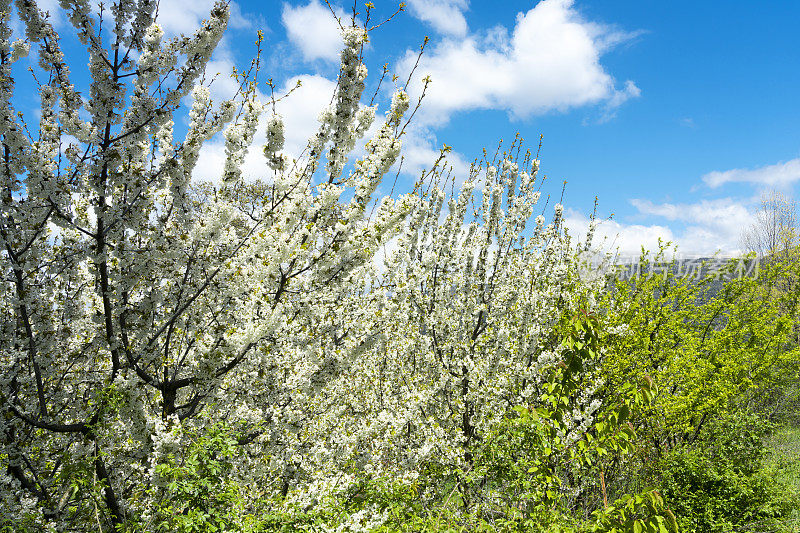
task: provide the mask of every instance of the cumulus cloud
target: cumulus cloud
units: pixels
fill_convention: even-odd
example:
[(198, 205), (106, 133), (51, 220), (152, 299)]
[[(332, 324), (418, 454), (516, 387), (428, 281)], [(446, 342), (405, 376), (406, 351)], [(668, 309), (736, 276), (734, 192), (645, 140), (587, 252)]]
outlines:
[(288, 79), (282, 90), (283, 94), (295, 86), (297, 81), (301, 81), (302, 85), (289, 96), (278, 103), (277, 110), (284, 118), (287, 153), (297, 156), (304, 150), (310, 137), (316, 132), (319, 126), (318, 117), (323, 108), (330, 104), (336, 85), (334, 81), (318, 75), (303, 75)]
[(765, 166), (753, 169), (734, 169), (723, 171), (713, 171), (703, 176), (702, 180), (710, 187), (715, 188), (729, 182), (742, 182), (774, 187), (784, 187), (800, 181), (800, 157), (788, 161)]
[(468, 7), (468, 0), (409, 0), (410, 11), (413, 16), (429, 24), (439, 33), (451, 35), (457, 37), (463, 37), (467, 32), (467, 23), (463, 13)]
[[(754, 216), (745, 205), (730, 198), (724, 198), (693, 203), (656, 203), (646, 200), (635, 199), (630, 202), (642, 216), (656, 220), (650, 224), (628, 224), (612, 220), (602, 221), (596, 230), (595, 243), (608, 252), (618, 250), (621, 257), (638, 257), (642, 246), (651, 251), (657, 250), (659, 239), (677, 244), (679, 254), (686, 256), (698, 256), (707, 257), (719, 253), (724, 256), (732, 256), (741, 253), (740, 238), (742, 229), (754, 220)], [(587, 233), (589, 218), (574, 211), (568, 211), (566, 222), (569, 229), (579, 235)]]
[[(422, 77), (429, 74), (432, 80), (423, 106), (424, 120), (434, 124), (444, 122), (453, 112), (477, 109), (504, 109), (514, 118), (522, 118), (551, 111), (562, 111), (582, 105), (604, 103), (610, 108), (617, 107), (629, 99), (639, 96), (640, 91), (633, 81), (626, 81), (619, 90), (614, 79), (600, 63), (601, 54), (611, 46), (631, 36), (604, 26), (584, 20), (573, 7), (573, 0), (543, 0), (527, 12), (518, 14), (516, 24), (512, 31), (499, 26), (483, 36), (469, 35), (462, 39), (446, 38), (422, 57), (413, 91), (419, 95)], [(418, 53), (409, 50), (398, 64), (397, 72), (410, 72)]]
[[(230, 75), (233, 69), (236, 64), (229, 50), (224, 46), (219, 46), (210, 60), (207, 65), (205, 71), (207, 80), (212, 80), (210, 87), (212, 98), (216, 101), (233, 98), (240, 89), (239, 83)], [(187, 110), (191, 104), (190, 97), (186, 96), (185, 103)]]
[[(420, 173), (430, 169), (435, 161), (439, 158), (441, 145), (437, 144), (437, 138), (429, 128), (421, 127), (416, 127), (412, 125), (406, 132), (402, 139), (403, 145), (403, 172), (414, 178), (419, 177)], [(451, 151), (447, 156), (447, 163), (451, 168), (452, 175), (456, 183), (463, 183), (469, 175), (470, 163), (459, 152)]]
[(698, 202), (678, 204), (666, 203), (658, 204), (645, 200), (633, 199), (631, 203), (641, 214), (663, 218), (667, 220), (685, 224), (686, 228), (680, 237), (680, 241), (686, 248), (702, 253), (712, 253), (718, 249), (726, 253), (737, 253), (740, 248), (739, 244), (742, 228), (747, 226), (755, 219), (746, 206), (730, 198), (713, 199)]
[[(613, 220), (603, 220), (595, 229), (593, 245), (606, 252), (615, 253), (622, 257), (638, 257), (643, 246), (646, 250), (659, 250), (659, 239), (663, 242), (675, 242), (676, 238), (669, 226), (661, 225), (623, 224)], [(587, 216), (572, 209), (566, 209), (565, 214), (565, 225), (571, 234), (581, 238), (587, 234), (590, 220)]]
[(59, 5), (59, 0), (38, 0), (37, 2), (38, 8), (51, 16), (51, 22), (57, 27), (64, 23), (64, 18), (62, 15), (62, 11)]
[[(343, 43), (339, 25), (328, 8), (322, 5), (316, 0), (311, 0), (307, 5), (294, 7), (288, 4), (284, 4), (282, 14), (282, 20), (287, 32), (289, 40), (298, 47), (306, 61), (312, 61), (318, 59), (334, 62), (338, 61), (341, 48)], [(340, 18), (344, 16), (344, 11), (338, 10), (336, 15)]]

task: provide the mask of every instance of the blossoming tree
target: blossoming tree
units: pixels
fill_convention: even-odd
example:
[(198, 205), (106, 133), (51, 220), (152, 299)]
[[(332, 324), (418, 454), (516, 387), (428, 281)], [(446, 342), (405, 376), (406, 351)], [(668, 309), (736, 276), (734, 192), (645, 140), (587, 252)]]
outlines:
[[(235, 416), (248, 425), (250, 440), (295, 424), (291, 411), (295, 397), (315, 392), (302, 384), (318, 377), (310, 346), (326, 342), (303, 333), (318, 317), (317, 302), (332, 302), (351, 289), (350, 278), (397, 229), (412, 205), (411, 197), (381, 200), (372, 218), (365, 212), (381, 179), (398, 157), (401, 119), (410, 102), (404, 92), (396, 94), (384, 122), (351, 172), (341, 175), (349, 153), (374, 120), (375, 108), (358, 106), (367, 71), (359, 59), (367, 31), (355, 26), (346, 28), (341, 70), (333, 106), (322, 114), (318, 131), (299, 160), (282, 154), (283, 126), (279, 115), (269, 118), (263, 180), (244, 183), (240, 167), (267, 104), (259, 100), (254, 71), (243, 74), (236, 99), (213, 103), (203, 73), (227, 23), (228, 7), (218, 2), (195, 35), (167, 38), (153, 16), (157, 2), (119, 0), (102, 19), (92, 13), (89, 1), (67, 0), (60, 4), (90, 59), (87, 92), (79, 93), (52, 22), (32, 0), (0, 5), (0, 78), (3, 87), (0, 120), (3, 153), (0, 240), (2, 268), (0, 335), (1, 454), (4, 464), (0, 510), (24, 523), (121, 525), (130, 516), (147, 517), (150, 482), (158, 483), (156, 467), (163, 455), (181, 446), (184, 428), (205, 424), (210, 417)], [(36, 78), (42, 108), (38, 128), (23, 119), (15, 107), (13, 67), (31, 48), (38, 54)], [(203, 143), (220, 131), (225, 135), (225, 168), (218, 186), (195, 187), (190, 179)], [(186, 135), (174, 138), (182, 98), (192, 98)], [(24, 39), (11, 42), (13, 10), (25, 29)], [(337, 343), (337, 331), (331, 331), (328, 342)]]
[[(342, 26), (344, 41), (336, 93), (302, 155), (284, 154), (284, 123), (257, 89), (258, 62), (238, 76), (239, 90), (232, 100), (213, 101), (205, 70), (226, 26), (229, 8), (220, 1), (193, 36), (167, 37), (157, 22), (155, 0), (118, 0), (95, 15), (88, 0), (63, 0), (59, 3), (90, 60), (86, 84), (76, 83), (52, 22), (32, 0), (5, 0), (0, 7), (0, 133), (2, 148), (0, 223), (0, 301), (7, 312), (0, 317), (0, 458), (0, 515), (19, 528), (164, 530), (176, 516), (167, 496), (184, 460), (217, 462), (198, 445), (198, 435), (211, 434), (222, 448), (244, 450), (224, 473), (247, 491), (245, 505), (266, 497), (310, 508), (366, 471), (412, 478), (431, 463), (465, 473), (514, 412), (549, 412), (557, 423), (532, 422), (525, 438), (548, 450), (545, 433), (564, 450), (589, 446), (588, 433), (601, 437), (599, 417), (611, 413), (595, 393), (600, 385), (589, 364), (600, 352), (593, 332), (573, 331), (573, 345), (564, 345), (558, 328), (571, 316), (589, 311), (598, 285), (581, 281), (559, 203), (549, 224), (539, 203), (538, 161), (514, 143), (504, 155), (474, 164), (462, 187), (445, 194), (449, 178), (438, 161), (419, 179), (412, 194), (376, 199), (377, 186), (399, 158), (410, 97), (399, 89), (359, 158), (352, 154), (375, 120), (376, 108), (360, 104), (367, 73), (360, 56), (369, 31), (355, 23)], [(33, 71), (41, 108), (38, 129), (18, 112), (13, 73), (31, 50), (39, 58)], [(226, 160), (217, 184), (202, 184), (191, 180), (203, 145), (216, 134), (224, 135)], [(241, 168), (263, 115), (267, 115), (262, 177), (245, 181)], [(590, 358), (565, 357), (582, 351), (583, 333), (594, 338)], [(16, 18), (26, 34), (11, 42)], [(556, 374), (569, 394), (556, 398)]]
[[(547, 225), (542, 214), (535, 217), (534, 227), (525, 232), (542, 193), (536, 175), (539, 163), (528, 154), (515, 160), (516, 145), (499, 160), (474, 165), (466, 183), (449, 197), (436, 183), (420, 199), (393, 250), (386, 255), (384, 269), (371, 280), (369, 296), (359, 298), (358, 306), (367, 315), (364, 339), (370, 345), (348, 371), (341, 390), (323, 396), (338, 399), (328, 414), (341, 427), (349, 412), (371, 413), (372, 422), (350, 430), (352, 450), (365, 450), (357, 441), (383, 442), (379, 436), (395, 435), (394, 442), (406, 457), (392, 457), (392, 462), (424, 461), (433, 455), (458, 463), (469, 458), (469, 443), (513, 406), (536, 398), (546, 370), (559, 361), (559, 344), (548, 337), (564, 313), (587, 311), (576, 276), (574, 255), (562, 226), (562, 206), (556, 204), (554, 220)], [(341, 398), (351, 398), (354, 403), (341, 402)], [(390, 450), (373, 450), (379, 456)], [(344, 384), (354, 392), (348, 396)], [(476, 185), (483, 189), (475, 195)]]

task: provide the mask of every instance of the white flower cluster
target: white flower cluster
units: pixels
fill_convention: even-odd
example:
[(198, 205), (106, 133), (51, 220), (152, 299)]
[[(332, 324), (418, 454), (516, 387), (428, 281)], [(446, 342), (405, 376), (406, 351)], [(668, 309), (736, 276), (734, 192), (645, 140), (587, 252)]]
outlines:
[(362, 119), (353, 124), (353, 118), (358, 110), (367, 74), (367, 70), (360, 58), (362, 46), (367, 41), (367, 32), (361, 28), (356, 26), (346, 27), (343, 33), (344, 45), (341, 55), (341, 65), (335, 107), (325, 116), (329, 124), (331, 146), (328, 153), (328, 165), (329, 181), (336, 181), (339, 177), (346, 162), (347, 155), (351, 152), (355, 142), (367, 129), (363, 126), (367, 122)]
[(263, 107), (257, 100), (251, 97), (246, 100), (243, 105), (243, 110), (237, 121), (229, 126), (225, 132), (225, 143), (226, 159), (223, 174), (223, 180), (228, 183), (235, 183), (241, 179), (241, 168), (250, 145), (252, 144), (253, 139)]
[(138, 69), (139, 75), (135, 83), (137, 87), (143, 90), (156, 81), (160, 73), (161, 53), (161, 41), (165, 32), (159, 24), (153, 23), (147, 29), (143, 42), (144, 46), (138, 60)]
[(12, 43), (12, 50), (11, 61), (14, 62), (18, 61), (20, 59), (27, 57), (30, 51), (30, 45), (28, 42), (18, 39)]
[[(529, 228), (539, 198), (538, 160), (507, 157), (474, 165), (461, 190), (449, 196), (435, 184), (418, 183), (415, 194), (376, 199), (376, 189), (401, 155), (403, 119), (410, 106), (409, 95), (398, 90), (359, 160), (351, 157), (356, 145), (374, 123), (377, 108), (360, 105), (366, 71), (360, 59), (367, 32), (347, 27), (334, 105), (321, 114), (319, 130), (302, 156), (290, 162), (282, 152), (287, 132), (280, 115), (269, 117), (264, 151), (271, 174), (245, 181), (241, 169), (265, 105), (247, 88), (235, 100), (213, 103), (208, 86), (197, 85), (228, 20), (227, 6), (219, 2), (194, 36), (168, 39), (153, 17), (155, 2), (116, 2), (111, 10), (115, 48), (105, 50), (101, 25), (87, 0), (61, 2), (90, 60), (85, 103), (71, 81), (57, 33), (33, 0), (15, 2), (27, 41), (11, 44), (10, 1), (0, 2), (0, 82), (0, 135), (6, 148), (1, 172), (6, 198), (0, 205), (1, 284), (0, 393), (4, 399), (0, 453), (9, 463), (0, 480), (0, 516), (29, 516), (37, 526), (79, 529), (111, 529), (129, 519), (155, 519), (158, 502), (169, 497), (157, 470), (170, 454), (180, 454), (199, 430), (223, 423), (239, 432), (247, 449), (230, 478), (300, 505), (312, 505), (358, 480), (351, 469), (412, 481), (425, 460), (463, 465), (465, 448), (490, 430), (514, 404), (533, 403), (545, 372), (559, 362), (560, 351), (545, 342), (558, 318), (575, 306), (581, 292), (559, 208), (549, 225), (541, 215)], [(32, 141), (12, 104), (15, 95), (9, 60), (21, 57), (28, 43), (36, 48), (41, 75), (39, 127)], [(191, 183), (203, 143), (224, 130), (226, 161), (220, 185)], [(376, 508), (352, 515), (342, 528), (356, 531), (377, 527), (385, 518)], [(575, 431), (585, 427), (597, 407), (588, 393), (573, 414)], [(71, 488), (94, 483), (102, 497), (88, 498)], [(191, 92), (193, 102), (185, 116), (179, 113), (180, 100)], [(428, 177), (445, 180), (442, 167)], [(177, 125), (189, 120), (185, 136)]]
[(288, 157), (280, 153), (284, 146), (285, 142), (285, 128), (283, 118), (278, 114), (273, 114), (267, 122), (266, 135), (266, 143), (263, 149), (264, 156), (266, 157), (268, 166), (274, 170), (279, 172), (285, 170)]
[[(538, 160), (506, 160), (475, 168), (459, 193), (450, 197), (435, 187), (417, 203), (394, 249), (385, 259), (385, 270), (371, 278), (342, 306), (342, 322), (357, 322), (362, 330), (349, 339), (355, 349), (339, 365), (339, 378), (329, 383), (323, 397), (309, 405), (307, 429), (328, 453), (306, 454), (306, 470), (328, 469), (354, 461), (363, 468), (396, 475), (411, 472), (426, 461), (462, 464), (466, 447), (486, 433), (504, 416), (510, 405), (536, 403), (538, 388), (563, 357), (559, 349), (544, 348), (545, 340), (568, 306), (576, 310), (581, 292), (569, 242), (556, 220), (545, 228), (543, 217), (537, 219), (532, 238), (525, 228), (540, 197), (537, 189)], [(566, 438), (573, 439), (590, 425), (598, 405), (589, 388), (579, 397)], [(477, 199), (480, 208), (471, 222), (467, 216), (467, 207)], [(483, 181), (479, 197), (474, 188)]]

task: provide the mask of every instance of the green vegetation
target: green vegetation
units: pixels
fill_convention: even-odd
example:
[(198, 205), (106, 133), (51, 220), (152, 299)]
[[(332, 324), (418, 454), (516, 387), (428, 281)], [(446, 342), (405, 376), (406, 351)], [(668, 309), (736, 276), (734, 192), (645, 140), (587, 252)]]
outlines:
[[(791, 425), (773, 432), (766, 441), (766, 451), (765, 464), (767, 473), (775, 478), (779, 484), (795, 495), (800, 494), (800, 427)], [(789, 518), (784, 522), (789, 532), (796, 533), (800, 532), (800, 509), (796, 505), (789, 514)]]

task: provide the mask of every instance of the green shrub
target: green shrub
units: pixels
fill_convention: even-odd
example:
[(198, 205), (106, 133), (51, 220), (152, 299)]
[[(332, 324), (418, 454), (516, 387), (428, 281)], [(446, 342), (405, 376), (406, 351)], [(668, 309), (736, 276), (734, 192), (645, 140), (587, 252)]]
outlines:
[(684, 444), (670, 451), (657, 464), (655, 469), (666, 504), (675, 512), (682, 531), (686, 533), (714, 533), (728, 531), (788, 531), (781, 525), (798, 505), (797, 497), (787, 490), (763, 465), (765, 452), (764, 439), (771, 425), (751, 415), (742, 414), (738, 416), (731, 415), (711, 424), (703, 437), (690, 444)]
[(234, 532), (257, 531), (257, 521), (252, 515), (245, 512), (242, 488), (231, 476), (234, 465), (243, 451), (237, 442), (236, 433), (223, 423), (190, 432), (190, 446), (169, 454), (154, 468), (159, 481), (147, 490), (154, 503), (150, 516), (133, 519), (126, 526), (128, 531), (144, 531), (179, 533), (204, 532)]

